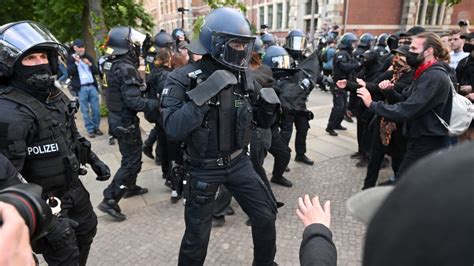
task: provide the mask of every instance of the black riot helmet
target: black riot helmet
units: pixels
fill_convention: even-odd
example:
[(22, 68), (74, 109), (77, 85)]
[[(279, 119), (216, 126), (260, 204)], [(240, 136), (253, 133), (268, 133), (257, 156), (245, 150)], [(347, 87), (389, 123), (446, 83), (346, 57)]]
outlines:
[(341, 49), (345, 49), (352, 50), (353, 48), (353, 44), (357, 42), (357, 38), (355, 34), (348, 32), (341, 36), (339, 47)]
[(285, 46), (284, 46), (287, 50), (292, 51), (298, 52), (302, 52), (306, 49), (307, 40), (306, 36), (303, 31), (297, 29), (289, 32), (286, 38)]
[(252, 35), (249, 23), (241, 12), (229, 7), (223, 7), (213, 10), (210, 14), (206, 16), (199, 35), (198, 39), (193, 40), (189, 47), (190, 51), (196, 54), (209, 54), (213, 59), (226, 66), (238, 70), (243, 70), (247, 68), (253, 49), (255, 39)]
[(0, 77), (7, 77), (13, 75), (13, 66), (22, 58), (32, 50), (43, 51), (47, 53), (49, 64), (51, 68), (51, 74), (56, 75), (58, 68), (58, 56), (61, 56), (65, 61), (67, 57), (67, 48), (59, 42), (44, 26), (36, 22), (30, 21), (20, 21), (18, 22), (9, 23), (0, 27)]
[(375, 41), (375, 36), (370, 33), (365, 33), (361, 35), (359, 39), (358, 47), (360, 47), (368, 49), (373, 45)]
[(265, 52), (263, 57), (262, 62), (273, 69), (289, 69), (291, 68), (291, 64), (290, 57), (287, 51), (283, 48), (279, 46), (274, 45), (265, 49)]
[(181, 36), (183, 36), (186, 40), (186, 35), (183, 29), (179, 28), (177, 28), (173, 30), (171, 35), (173, 40), (175, 41)]
[(146, 37), (145, 35), (141, 33), (130, 27), (122, 26), (113, 27), (109, 32), (106, 43), (106, 49), (105, 53), (109, 56), (114, 55), (114, 56), (130, 54), (138, 63), (138, 58), (140, 54), (141, 45)]
[(276, 39), (273, 34), (267, 33), (261, 36), (262, 41), (264, 45), (264, 48), (274, 45), (276, 45)]
[(259, 54), (261, 55), (265, 53), (264, 45), (263, 42), (259, 36), (256, 36), (254, 47), (254, 51)]
[(389, 37), (390, 36), (386, 33), (384, 33), (380, 34), (377, 38), (377, 46), (379, 46), (386, 47), (387, 45), (387, 40)]
[(173, 47), (174, 42), (173, 38), (169, 33), (162, 31), (161, 31), (155, 35), (154, 40), (154, 45), (159, 48), (167, 48), (172, 49)]

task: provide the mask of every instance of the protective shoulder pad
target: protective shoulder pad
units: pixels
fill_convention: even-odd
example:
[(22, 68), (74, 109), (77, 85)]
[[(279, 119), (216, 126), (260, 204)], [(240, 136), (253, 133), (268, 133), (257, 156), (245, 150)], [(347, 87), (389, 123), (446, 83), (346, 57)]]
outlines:
[(115, 74), (120, 76), (117, 77), (120, 78), (125, 84), (130, 85), (136, 85), (140, 86), (141, 84), (141, 80), (138, 73), (137, 69), (132, 65), (127, 63), (120, 63), (117, 70)]
[(0, 85), (0, 95), (5, 94), (6, 94), (10, 93), (13, 89), (14, 88), (10, 86), (6, 86)]

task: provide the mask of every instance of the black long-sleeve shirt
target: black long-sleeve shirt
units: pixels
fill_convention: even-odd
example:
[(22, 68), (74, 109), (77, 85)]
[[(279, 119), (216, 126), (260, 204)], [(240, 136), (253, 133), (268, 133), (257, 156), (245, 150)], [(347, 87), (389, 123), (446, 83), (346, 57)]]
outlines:
[(387, 118), (396, 122), (406, 122), (407, 127), (405, 133), (408, 138), (417, 138), (423, 136), (447, 136), (447, 131), (433, 112), (437, 114), (446, 121), (449, 121), (452, 103), (451, 82), (447, 73), (444, 69), (446, 67), (441, 63), (436, 63), (423, 72), (414, 82), (409, 89), (408, 94), (408, 98), (404, 101), (391, 105), (380, 101), (371, 103), (369, 109), (376, 114)]
[(337, 265), (337, 251), (335, 245), (332, 240), (332, 234), (330, 230), (325, 226), (321, 224), (316, 223), (307, 226), (303, 233), (303, 239), (301, 243), (299, 256), (300, 258), (300, 264), (303, 266), (318, 266), (322, 265), (327, 266), (333, 266)]

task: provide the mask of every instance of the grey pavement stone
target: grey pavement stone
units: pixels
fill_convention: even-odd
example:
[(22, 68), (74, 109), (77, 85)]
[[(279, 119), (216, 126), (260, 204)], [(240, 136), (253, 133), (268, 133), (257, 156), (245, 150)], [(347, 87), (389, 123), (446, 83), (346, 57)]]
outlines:
[[(274, 192), (279, 201), (283, 201), (286, 205), (279, 209), (277, 221), (277, 250), (276, 261), (281, 265), (299, 265), (299, 249), (303, 230), (303, 226), (295, 214), (297, 198), (305, 194), (320, 196), (321, 200), (331, 200), (332, 221), (331, 226), (334, 241), (338, 250), (338, 265), (360, 265), (365, 227), (354, 219), (346, 210), (345, 203), (348, 198), (359, 191), (362, 185), (366, 170), (354, 167), (356, 162), (347, 156), (357, 150), (357, 145), (355, 124), (343, 123), (348, 127), (348, 131), (339, 131), (340, 135), (336, 137), (330, 136), (324, 131), (332, 104), (330, 94), (316, 91), (311, 94), (308, 106), (315, 113), (316, 119), (311, 122), (311, 128), (308, 135), (308, 156), (316, 161), (315, 166), (308, 166), (295, 162), (293, 153), (289, 166), (292, 170), (284, 175), (295, 184), (291, 189), (273, 185)], [(156, 166), (152, 160), (143, 156), (142, 170), (136, 184), (148, 187), (150, 192), (144, 195), (122, 200), (120, 204), (127, 219), (123, 222), (117, 223), (96, 209), (99, 218), (98, 231), (91, 249), (88, 262), (89, 265), (177, 265), (180, 242), (185, 229), (182, 201), (172, 205), (169, 199), (170, 190), (164, 186), (160, 167)], [(253, 247), (251, 235), (251, 228), (245, 225), (247, 217), (234, 200), (231, 205), (236, 211), (236, 215), (227, 217), (225, 226), (212, 229), (205, 265), (251, 265), (253, 258)], [(93, 150), (111, 167), (114, 174), (120, 164), (120, 156), (117, 145), (107, 145), (107, 135), (91, 138)], [(111, 181), (98, 182), (89, 167), (89, 173), (81, 179), (89, 191), (94, 207), (102, 200), (102, 191)], [(269, 154), (264, 165), (270, 177), (274, 158)], [(152, 127), (142, 118), (143, 138)], [(381, 170), (380, 176), (381, 182), (391, 175), (391, 170)], [(79, 130), (84, 133), (80, 114), (77, 119)], [(107, 120), (103, 119), (101, 126), (102, 131), (107, 132)], [(294, 147), (293, 138), (289, 146)]]

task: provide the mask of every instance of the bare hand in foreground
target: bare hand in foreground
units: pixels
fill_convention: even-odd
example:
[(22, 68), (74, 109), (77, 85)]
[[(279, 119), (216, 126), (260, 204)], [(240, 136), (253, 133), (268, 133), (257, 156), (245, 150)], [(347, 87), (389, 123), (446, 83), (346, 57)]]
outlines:
[(331, 217), (330, 210), (330, 201), (326, 201), (324, 205), (324, 210), (320, 204), (318, 196), (315, 196), (311, 201), (308, 195), (305, 195), (304, 198), (300, 197), (298, 199), (298, 209), (295, 210), (297, 215), (303, 223), (305, 227), (311, 224), (318, 223), (322, 224), (328, 228), (330, 228), (330, 221)]
[(370, 105), (372, 102), (372, 100), (370, 92), (365, 88), (359, 88), (361, 89), (357, 89), (357, 96), (362, 99), (366, 107), (370, 107)]
[(340, 89), (344, 89), (347, 85), (347, 80), (345, 79), (341, 79), (343, 80), (339, 80), (336, 82), (336, 86)]
[(23, 219), (12, 205), (0, 202), (0, 216), (3, 221), (3, 224), (0, 228), (0, 265), (35, 265), (32, 253), (29, 236), (29, 230)]
[(380, 89), (385, 90), (393, 88), (394, 85), (393, 84), (390, 80), (383, 80), (385, 81), (381, 81), (378, 85)]

